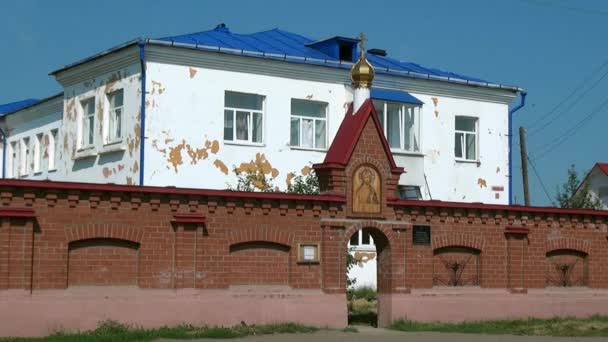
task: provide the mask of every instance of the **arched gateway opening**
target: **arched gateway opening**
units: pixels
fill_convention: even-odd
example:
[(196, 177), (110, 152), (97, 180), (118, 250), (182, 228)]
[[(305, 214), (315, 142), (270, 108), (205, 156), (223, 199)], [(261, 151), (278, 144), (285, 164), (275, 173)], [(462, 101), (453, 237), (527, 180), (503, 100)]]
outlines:
[(347, 264), (347, 300), (348, 320), (349, 324), (367, 324), (377, 327), (379, 322), (386, 322), (385, 316), (390, 314), (390, 308), (384, 308), (383, 302), (382, 298), (391, 293), (391, 252), (389, 240), (381, 230), (373, 227), (366, 227), (353, 232), (346, 241)]

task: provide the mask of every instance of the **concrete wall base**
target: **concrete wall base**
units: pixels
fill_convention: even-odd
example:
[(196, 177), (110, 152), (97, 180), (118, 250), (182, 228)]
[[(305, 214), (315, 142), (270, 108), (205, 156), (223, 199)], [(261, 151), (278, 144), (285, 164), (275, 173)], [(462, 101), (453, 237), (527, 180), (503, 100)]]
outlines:
[(31, 294), (21, 290), (5, 290), (0, 292), (0, 336), (43, 336), (58, 331), (73, 331), (94, 329), (100, 321), (111, 319), (122, 323), (131, 324), (148, 328), (184, 324), (219, 326), (230, 326), (245, 322), (249, 324), (264, 324), (280, 322), (299, 322), (303, 324), (322, 327), (342, 328), (347, 325), (346, 299), (344, 294), (326, 294), (319, 290), (297, 290), (286, 287), (243, 286), (222, 290), (197, 290), (193, 289), (175, 290), (152, 290), (118, 286), (120, 287), (80, 287), (63, 290), (47, 290), (35, 291)]
[(548, 318), (558, 316), (568, 316), (585, 317), (596, 314), (608, 315), (608, 290), (581, 288), (529, 289), (527, 294), (511, 293), (506, 289), (453, 288), (412, 289), (411, 294), (392, 294), (391, 299), (391, 312), (392, 320), (405, 319), (417, 321), (454, 321), (511, 319), (532, 317), (541, 318)]

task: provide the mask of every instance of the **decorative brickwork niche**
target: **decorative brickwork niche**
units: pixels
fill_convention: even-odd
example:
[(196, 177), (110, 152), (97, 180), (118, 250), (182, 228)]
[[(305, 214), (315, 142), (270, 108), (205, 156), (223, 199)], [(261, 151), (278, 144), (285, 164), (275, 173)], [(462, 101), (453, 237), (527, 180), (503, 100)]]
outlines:
[(588, 268), (587, 255), (585, 252), (568, 249), (560, 249), (551, 251), (546, 254), (546, 286), (570, 287), (579, 286), (588, 286)]
[(108, 238), (95, 238), (91, 239), (80, 240), (69, 243), (68, 252), (68, 286), (87, 285), (138, 285), (139, 244), (134, 242), (125, 240)]
[(470, 247), (454, 246), (448, 246), (435, 249), (433, 253), (433, 286), (480, 286), (481, 262), (481, 251)]
[(258, 241), (234, 244), (230, 246), (230, 275), (229, 284), (234, 285), (289, 285), (289, 266), (290, 246), (272, 242)]

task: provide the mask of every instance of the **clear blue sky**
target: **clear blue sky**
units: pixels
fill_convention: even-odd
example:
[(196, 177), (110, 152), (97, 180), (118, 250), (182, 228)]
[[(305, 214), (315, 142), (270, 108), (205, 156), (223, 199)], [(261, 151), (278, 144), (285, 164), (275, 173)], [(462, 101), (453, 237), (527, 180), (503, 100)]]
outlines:
[[(538, 171), (552, 197), (558, 184), (565, 180), (567, 167), (574, 162), (580, 172), (586, 171), (597, 161), (608, 161), (605, 133), (608, 126), (608, 105), (580, 125), (576, 125), (608, 98), (608, 78), (599, 80), (608, 69), (608, 50), (608, 2), (601, 0), (513, 0), (491, 1), (486, 0), (354, 1), (290, 1), (286, 0), (258, 1), (63, 1), (2, 0), (0, 4), (0, 37), (3, 43), (0, 52), (0, 104), (31, 97), (42, 98), (62, 90), (47, 72), (139, 36), (152, 38), (211, 29), (223, 21), (234, 32), (249, 33), (278, 27), (314, 38), (323, 38), (334, 35), (356, 36), (361, 31), (369, 37), (368, 46), (387, 49), (390, 56), (506, 84), (518, 85), (528, 91), (528, 105), (515, 115), (515, 132), (520, 125), (530, 126), (529, 150)], [(550, 203), (532, 172), (530, 176), (533, 204), (545, 205)], [(522, 202), (520, 167), (518, 148), (514, 145), (515, 195)], [(543, 153), (547, 145), (565, 136), (567, 131), (574, 134), (551, 152)], [(578, 88), (578, 92), (573, 95), (554, 112), (546, 115)]]

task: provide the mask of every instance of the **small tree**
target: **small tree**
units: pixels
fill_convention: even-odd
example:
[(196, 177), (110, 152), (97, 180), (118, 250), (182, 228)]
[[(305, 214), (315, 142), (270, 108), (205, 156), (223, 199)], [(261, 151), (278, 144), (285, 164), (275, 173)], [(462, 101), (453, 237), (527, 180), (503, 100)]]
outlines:
[(237, 177), (237, 184), (235, 188), (229, 184), (228, 187), (229, 190), (238, 191), (245, 191), (252, 192), (256, 191), (265, 192), (273, 192), (278, 190), (272, 183), (273, 179), (266, 176), (267, 175), (260, 171), (240, 171), (236, 168), (234, 168), (233, 171)]
[(287, 189), (287, 193), (308, 194), (320, 194), (319, 181), (314, 171), (315, 170), (310, 170), (308, 174), (304, 176), (300, 175), (296, 176), (292, 181), (292, 183), (288, 185)]
[(556, 198), (560, 207), (565, 208), (577, 208), (600, 209), (602, 208), (600, 201), (593, 196), (589, 191), (589, 185), (587, 181), (579, 179), (574, 165), (571, 165), (568, 171), (568, 179), (561, 187), (557, 189), (557, 194)]

